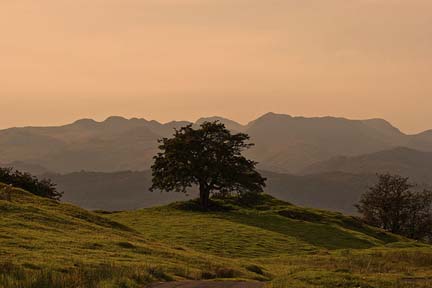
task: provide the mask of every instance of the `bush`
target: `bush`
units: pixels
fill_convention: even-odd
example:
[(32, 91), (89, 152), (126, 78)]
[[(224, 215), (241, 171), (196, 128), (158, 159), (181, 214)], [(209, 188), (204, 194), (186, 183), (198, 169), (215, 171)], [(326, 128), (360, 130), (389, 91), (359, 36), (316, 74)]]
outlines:
[(56, 184), (49, 179), (44, 179), (40, 180), (36, 177), (28, 173), (18, 171), (11, 168), (0, 168), (0, 182), (14, 186), (25, 190), (35, 195), (56, 200), (60, 200), (63, 193), (56, 190)]
[(417, 185), (409, 183), (409, 178), (404, 177), (397, 175), (383, 174), (378, 176), (378, 183), (370, 188), (367, 192), (363, 194), (359, 204), (355, 206), (362, 215), (365, 222), (369, 224), (406, 237), (418, 240), (424, 240), (432, 242), (432, 192), (425, 190), (421, 192), (415, 192), (411, 190)]

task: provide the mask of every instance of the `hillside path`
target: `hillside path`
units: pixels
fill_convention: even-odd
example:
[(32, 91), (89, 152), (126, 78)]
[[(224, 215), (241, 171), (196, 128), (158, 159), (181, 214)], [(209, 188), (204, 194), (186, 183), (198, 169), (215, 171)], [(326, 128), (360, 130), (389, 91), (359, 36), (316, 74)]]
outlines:
[(156, 283), (146, 287), (151, 288), (263, 288), (265, 283), (259, 282), (255, 282), (233, 281), (181, 281), (180, 282), (176, 282)]

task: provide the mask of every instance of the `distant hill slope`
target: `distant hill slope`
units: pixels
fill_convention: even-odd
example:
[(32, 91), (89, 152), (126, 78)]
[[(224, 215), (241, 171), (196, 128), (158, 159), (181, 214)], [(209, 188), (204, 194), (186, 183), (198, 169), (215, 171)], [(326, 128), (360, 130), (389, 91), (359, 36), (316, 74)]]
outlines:
[(218, 121), (224, 124), (229, 130), (237, 132), (243, 132), (247, 127), (241, 124), (226, 118), (215, 116), (213, 117), (204, 117), (197, 120), (194, 124), (198, 126), (205, 122), (211, 122)]
[(376, 182), (376, 175), (370, 174), (355, 174), (336, 172), (301, 176), (269, 172), (265, 172), (265, 176), (269, 179), (266, 191), (273, 196), (293, 203), (302, 206), (337, 211), (349, 214), (356, 214), (357, 211), (354, 205), (358, 203), (362, 194), (372, 185)]
[(111, 117), (100, 123), (90, 119), (79, 120), (69, 125), (54, 127), (35, 127), (13, 128), (0, 131), (0, 163), (7, 163), (18, 161), (27, 165), (39, 165), (50, 171), (57, 172), (70, 172), (83, 170), (100, 171), (113, 171), (148, 168), (157, 150), (157, 139), (172, 134), (174, 128), (178, 128), (189, 123), (186, 122), (171, 122), (166, 124), (134, 118), (128, 120), (121, 117)]
[(22, 172), (26, 172), (36, 176), (39, 176), (44, 174), (53, 173), (41, 165), (35, 164), (27, 163), (19, 161), (13, 161), (15, 162), (7, 163), (0, 163), (0, 167), (4, 168), (6, 167), (10, 167), (17, 170)]
[(409, 144), (406, 146), (410, 147), (424, 151), (431, 151), (432, 141), (432, 130), (429, 130), (422, 133), (417, 134), (410, 137)]
[[(48, 175), (58, 186), (59, 190), (65, 192), (63, 201), (70, 202), (88, 209), (119, 210), (126, 210), (163, 205), (176, 201), (186, 200), (197, 195), (192, 189), (188, 197), (182, 193), (170, 192), (171, 193), (149, 192), (148, 189), (151, 185), (151, 171), (133, 172), (124, 172), (105, 173), (97, 172), (80, 172), (62, 175), (54, 174)], [(367, 186), (371, 185), (377, 180), (374, 174), (357, 175), (346, 173), (327, 173), (303, 176), (275, 173), (264, 171), (263, 175), (268, 178), (266, 192), (280, 199), (302, 206), (333, 210), (348, 213), (356, 213), (354, 206), (358, 201), (361, 194), (366, 190)]]
[(326, 173), (338, 171), (347, 173), (362, 174), (374, 172), (379, 173), (389, 173), (398, 174), (409, 177), (414, 181), (427, 184), (432, 185), (432, 152), (423, 152), (406, 148), (397, 148), (354, 157), (338, 157), (312, 165), (302, 171), (303, 173), (308, 174)]
[(292, 117), (288, 115), (269, 113), (248, 124), (247, 131), (257, 146), (248, 154), (261, 163), (260, 167), (265, 170), (294, 173), (313, 163), (327, 159), (337, 155), (358, 155), (377, 151), (405, 144), (407, 136), (383, 120), (376, 119), (370, 120), (350, 120), (342, 118), (327, 117), (317, 118)]
[(151, 185), (151, 171), (135, 172), (130, 171), (109, 173), (95, 172), (86, 172), (82, 171), (63, 175), (55, 174), (49, 174), (44, 176), (51, 178), (54, 182), (58, 184), (58, 189), (65, 192), (61, 201), (69, 202), (87, 209), (116, 210), (127, 210), (164, 205), (172, 202), (186, 200), (191, 198), (182, 193), (173, 193), (150, 192), (149, 188)]
[[(29, 127), (0, 130), (0, 163), (9, 163), (17, 161), (28, 167), (38, 165), (49, 171), (66, 173), (84, 170), (90, 171), (109, 172), (125, 170), (146, 170), (150, 167), (158, 145), (157, 140), (172, 134), (174, 129), (191, 123), (185, 121), (162, 124), (158, 122), (134, 118), (110, 117), (101, 123), (90, 119), (83, 119), (71, 124), (57, 127)], [(201, 118), (195, 124), (218, 120), (234, 131), (240, 131), (249, 134), (255, 146), (245, 154), (260, 162), (259, 169), (287, 173), (297, 173), (311, 165), (338, 156), (357, 156), (403, 146), (424, 151), (432, 151), (432, 133), (428, 131), (415, 135), (406, 135), (384, 120), (379, 119), (363, 120), (351, 120), (342, 118), (326, 117), (316, 118), (294, 117), (287, 115), (268, 113), (246, 125), (242, 125), (226, 118), (219, 117)]]

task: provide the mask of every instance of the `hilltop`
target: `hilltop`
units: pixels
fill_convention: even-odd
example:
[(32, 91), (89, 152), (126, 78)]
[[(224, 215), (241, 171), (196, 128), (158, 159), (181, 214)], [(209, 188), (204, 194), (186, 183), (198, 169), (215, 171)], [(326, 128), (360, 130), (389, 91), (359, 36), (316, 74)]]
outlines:
[(428, 287), (432, 282), (432, 252), (429, 246), (414, 242), (365, 225), (357, 219), (338, 213), (321, 210), (301, 208), (265, 195), (258, 204), (247, 206), (217, 201), (213, 205), (212, 212), (201, 213), (195, 201), (173, 203), (167, 206), (108, 214), (109, 218), (147, 234), (150, 239), (168, 244), (175, 244), (215, 256), (243, 261), (247, 260), (254, 263), (246, 268), (272, 280), (266, 287), (281, 288), (295, 287), (330, 288), (338, 287), (351, 288), (365, 287), (370, 288), (386, 288), (395, 287), (396, 283), (401, 287)]
[(407, 240), (370, 227), (362, 223), (354, 217), (345, 216), (341, 213), (303, 208), (276, 199), (266, 195), (260, 204), (251, 207), (225, 204), (216, 201), (214, 212), (202, 213), (194, 201), (173, 203), (167, 206), (108, 214), (108, 217), (141, 232), (145, 231), (150, 239), (167, 243), (174, 243), (219, 256), (227, 256), (237, 258), (269, 257), (284, 254), (294, 254), (316, 252), (320, 250), (351, 249), (362, 249), (386, 245), (385, 244)]

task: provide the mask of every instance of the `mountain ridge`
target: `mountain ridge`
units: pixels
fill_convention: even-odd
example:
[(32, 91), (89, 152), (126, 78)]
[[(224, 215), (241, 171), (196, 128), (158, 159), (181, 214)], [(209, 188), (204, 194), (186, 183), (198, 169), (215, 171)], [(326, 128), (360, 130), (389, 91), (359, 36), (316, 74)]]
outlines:
[(405, 147), (397, 147), (389, 150), (374, 152), (374, 153), (351, 157), (345, 156), (338, 156), (325, 161), (316, 163), (303, 170), (301, 174), (316, 174), (332, 172), (341, 172), (357, 174), (372, 173), (382, 173), (399, 174), (411, 178), (413, 181), (432, 184), (432, 152), (425, 152)]
[(194, 123), (186, 121), (171, 121), (166, 123), (140, 118), (127, 119), (120, 116), (112, 116), (100, 122), (84, 118), (63, 126), (10, 128), (0, 131), (0, 163), (9, 163), (17, 161), (31, 165), (40, 165), (53, 172), (66, 173), (83, 170), (109, 172), (124, 170), (147, 170), (151, 165), (153, 156), (157, 153), (158, 146), (157, 139), (171, 136), (174, 130), (189, 124), (197, 125), (205, 121), (219, 121), (232, 130), (249, 134), (255, 146), (244, 154), (259, 163), (258, 168), (283, 173), (300, 173), (304, 169), (314, 164), (339, 156), (357, 156), (390, 149), (402, 146), (427, 152), (432, 150), (432, 130), (413, 135), (407, 135), (383, 119), (353, 120), (337, 117), (315, 117), (311, 118), (272, 113), (270, 111), (245, 125), (219, 116), (200, 118)]

